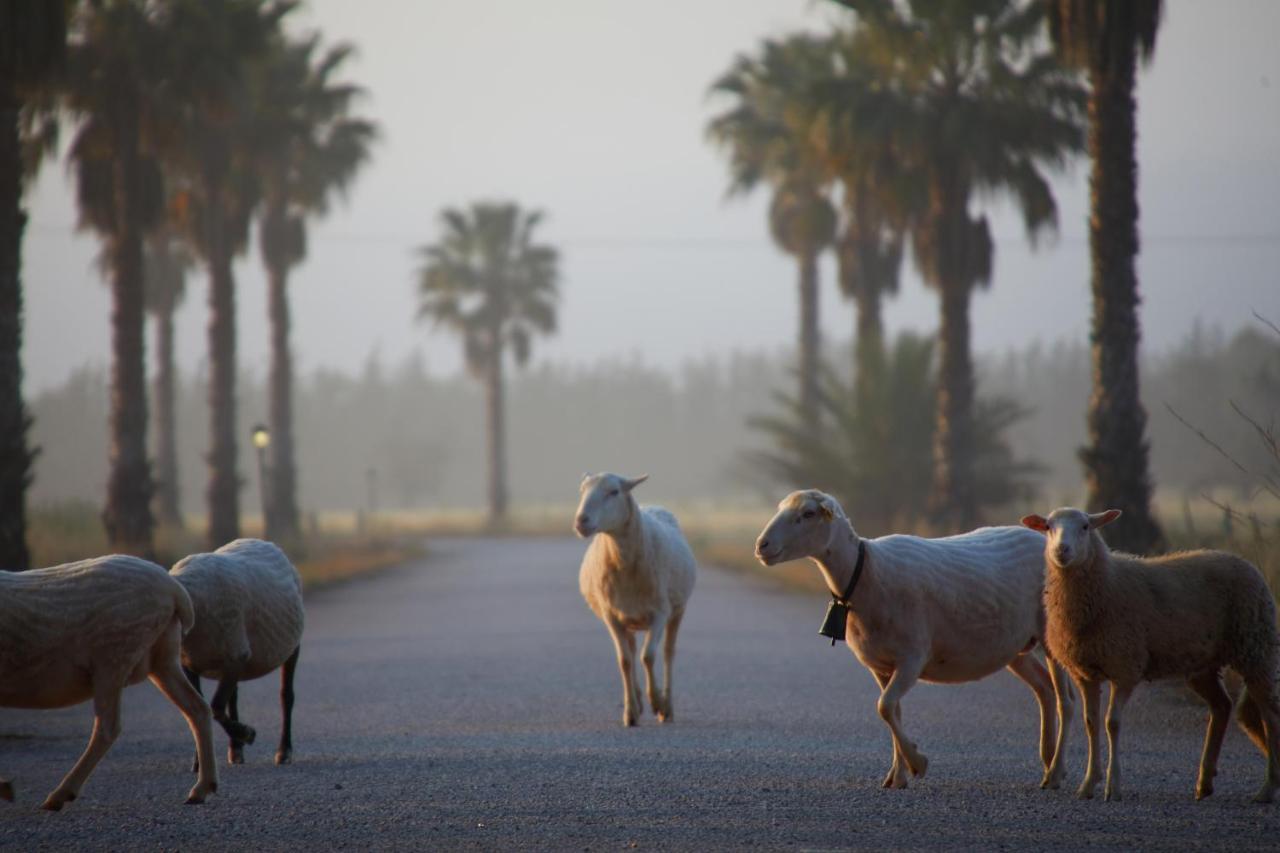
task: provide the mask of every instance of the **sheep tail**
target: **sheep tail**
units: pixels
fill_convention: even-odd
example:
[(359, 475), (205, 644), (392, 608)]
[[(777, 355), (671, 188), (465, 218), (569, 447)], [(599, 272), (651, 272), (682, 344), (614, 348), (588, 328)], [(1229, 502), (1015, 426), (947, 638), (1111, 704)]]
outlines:
[(195, 624), (194, 608), (190, 597), (185, 588), (175, 580), (172, 584), (176, 612), (182, 626), (181, 632), (184, 637)]

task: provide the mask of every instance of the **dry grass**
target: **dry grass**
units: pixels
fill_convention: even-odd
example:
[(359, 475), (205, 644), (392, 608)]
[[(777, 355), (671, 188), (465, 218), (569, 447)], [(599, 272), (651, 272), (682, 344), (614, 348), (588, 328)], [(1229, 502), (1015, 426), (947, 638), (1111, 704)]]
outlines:
[[(312, 589), (399, 564), (424, 555), (421, 538), (409, 531), (398, 532), (392, 529), (358, 530), (352, 522), (322, 524), (308, 531), (301, 541), (285, 547), (303, 578), (304, 588)], [(111, 553), (96, 505), (86, 501), (65, 503), (33, 508), (30, 514), (28, 533), (34, 566), (51, 566)], [(156, 535), (156, 559), (162, 566), (170, 566), (186, 555), (206, 550), (202, 529), (203, 519), (191, 519), (183, 529), (161, 528)], [(260, 520), (248, 517), (241, 533), (246, 536), (262, 536)]]

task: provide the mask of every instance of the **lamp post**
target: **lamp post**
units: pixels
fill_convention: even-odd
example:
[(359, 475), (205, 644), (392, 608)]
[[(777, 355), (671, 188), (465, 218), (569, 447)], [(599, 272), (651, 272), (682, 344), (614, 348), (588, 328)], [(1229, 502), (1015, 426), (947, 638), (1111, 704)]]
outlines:
[(260, 423), (252, 427), (251, 438), (257, 454), (260, 500), (262, 511), (264, 538), (271, 539), (272, 529), (269, 495), (269, 484), (267, 478), (266, 452), (270, 442), (270, 434), (268, 428)]

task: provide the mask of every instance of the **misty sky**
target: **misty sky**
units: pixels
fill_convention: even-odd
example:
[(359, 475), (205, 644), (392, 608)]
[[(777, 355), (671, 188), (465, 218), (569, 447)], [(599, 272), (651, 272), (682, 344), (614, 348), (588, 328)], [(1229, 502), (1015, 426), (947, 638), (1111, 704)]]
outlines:
[[(724, 104), (706, 98), (707, 85), (741, 52), (754, 50), (761, 37), (823, 27), (842, 14), (827, 3), (804, 0), (666, 0), (643, 4), (606, 0), (549, 0), (545, 2), (450, 0), (311, 0), (292, 25), (359, 46), (346, 76), (370, 90), (359, 111), (380, 123), (383, 137), (347, 202), (310, 228), (310, 259), (293, 273), (294, 343), (302, 373), (323, 365), (357, 371), (373, 352), (395, 363), (419, 347), (433, 372), (452, 373), (460, 365), (458, 340), (415, 323), (415, 247), (435, 238), (438, 210), (480, 199), (511, 199), (549, 213), (542, 237), (563, 250), (561, 333), (535, 350), (535, 358), (573, 363), (618, 356), (664, 365), (733, 349), (791, 346), (796, 329), (795, 267), (770, 244), (765, 221), (767, 195), (725, 200), (725, 161), (704, 139), (705, 121)], [(1155, 59), (1139, 78), (1139, 142), (1144, 344), (1159, 351), (1183, 338), (1197, 317), (1228, 332), (1248, 322), (1252, 310), (1280, 320), (1280, 2), (1168, 0)], [(61, 382), (76, 367), (109, 363), (109, 295), (93, 264), (98, 240), (76, 232), (73, 192), (63, 163), (48, 164), (29, 196), (31, 218), (24, 249), (27, 308), (25, 364), (31, 393)], [(1017, 219), (997, 209), (993, 225), (997, 249), (993, 287), (973, 300), (974, 344), (979, 351), (1087, 336), (1089, 304), (1085, 218), (1087, 165), (1054, 180), (1061, 216), (1060, 236), (1031, 252)], [(266, 363), (265, 283), (255, 251), (237, 264), (240, 363), (261, 374)], [(197, 271), (179, 317), (178, 359), (185, 370), (200, 366), (206, 349), (205, 277)], [(937, 299), (908, 268), (900, 296), (885, 307), (890, 329), (934, 330)], [(823, 285), (823, 329), (829, 340), (848, 341), (853, 309), (839, 298), (828, 258)]]

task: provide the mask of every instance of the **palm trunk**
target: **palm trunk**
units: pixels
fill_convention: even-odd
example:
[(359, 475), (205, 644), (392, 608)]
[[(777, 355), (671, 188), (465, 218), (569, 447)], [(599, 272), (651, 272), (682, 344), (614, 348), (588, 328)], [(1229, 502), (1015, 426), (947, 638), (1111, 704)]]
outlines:
[(299, 525), (296, 498), (296, 477), (293, 426), (292, 391), (292, 364), (289, 346), (290, 316), (287, 295), (287, 264), (272, 264), (269, 270), (269, 314), (271, 342), (271, 361), (269, 385), (269, 415), (271, 439), (271, 463), (268, 474), (271, 483), (267, 491), (270, 498), (266, 520), (268, 538), (282, 541), (296, 537)]
[(146, 451), (147, 417), (145, 354), (145, 300), (142, 263), (142, 237), (137, 218), (135, 197), (138, 190), (138, 165), (133, 140), (122, 139), (121, 160), (116, 166), (116, 232), (111, 238), (113, 308), (112, 313), (112, 361), (109, 422), (110, 430), (109, 467), (106, 506), (102, 515), (109, 542), (115, 551), (150, 558), (154, 556), (151, 471)]
[(805, 418), (814, 424), (818, 419), (819, 360), (820, 350), (818, 269), (817, 253), (807, 251), (800, 255), (799, 272), (800, 307), (799, 340), (799, 403)]
[(165, 284), (160, 295), (161, 303), (156, 314), (156, 358), (157, 366), (154, 388), (156, 415), (156, 465), (157, 469), (156, 500), (158, 520), (161, 524), (176, 528), (183, 526), (180, 504), (179, 472), (177, 463), (174, 358), (174, 292)]
[(949, 530), (968, 529), (978, 521), (974, 492), (973, 449), (973, 368), (970, 349), (969, 307), (971, 288), (968, 282), (955, 279), (944, 270), (941, 285), (941, 324), (939, 332), (940, 355), (933, 456), (934, 477), (930, 504), (934, 521)]
[(854, 391), (860, 403), (866, 403), (873, 379), (882, 370), (884, 352), (882, 310), (882, 296), (878, 281), (873, 281), (864, 267), (862, 253), (868, 249), (854, 228), (850, 228), (840, 245), (838, 257), (842, 292), (852, 299), (855, 309), (853, 340)]
[(1108, 532), (1108, 540), (1116, 549), (1147, 553), (1163, 545), (1163, 534), (1149, 507), (1152, 492), (1145, 435), (1146, 413), (1139, 396), (1137, 289), (1135, 261), (1138, 250), (1134, 83), (1137, 57), (1134, 39), (1126, 39), (1116, 50), (1105, 72), (1096, 66), (1091, 72), (1088, 145), (1092, 162), (1090, 236), (1093, 306), (1091, 350), (1094, 382), (1087, 419), (1090, 444), (1079, 452), (1085, 469), (1088, 507), (1095, 511), (1114, 507), (1125, 511), (1124, 522)]
[(21, 207), (21, 162), (18, 125), (18, 103), (6, 81), (0, 81), (0, 570), (21, 570), (29, 568), (31, 561), (26, 539), (26, 490), (30, 483), (33, 454), (27, 444), (27, 432), (31, 422), (22, 395), (22, 302), (20, 253), (26, 216)]
[(489, 496), (490, 520), (496, 523), (505, 517), (508, 505), (508, 497), (506, 475), (505, 416), (503, 353), (501, 346), (494, 345), (487, 367), (486, 387), (488, 415)]
[[(208, 341), (210, 353), (209, 399), (210, 429), (209, 473), (206, 495), (208, 507), (208, 545), (215, 548), (239, 537), (239, 479), (236, 468), (237, 463), (235, 378), (235, 299), (230, 247), (226, 238), (224, 214), (211, 202), (207, 251), (210, 274)], [(215, 201), (219, 195), (217, 182), (208, 182), (206, 198)]]

